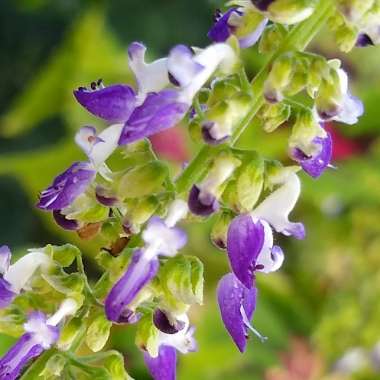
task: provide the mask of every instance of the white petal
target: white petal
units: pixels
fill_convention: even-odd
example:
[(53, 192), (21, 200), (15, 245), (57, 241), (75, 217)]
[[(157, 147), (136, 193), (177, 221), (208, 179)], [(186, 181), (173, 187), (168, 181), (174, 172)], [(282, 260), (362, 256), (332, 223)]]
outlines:
[(227, 44), (221, 43), (211, 45), (194, 56), (194, 61), (203, 66), (205, 68), (192, 78), (192, 80), (181, 92), (181, 100), (187, 103), (191, 103), (194, 96), (204, 85), (209, 79), (216, 69), (226, 72), (230, 72), (236, 62), (236, 55), (232, 48)]
[(181, 219), (185, 218), (188, 212), (188, 204), (184, 200), (178, 199), (174, 201), (173, 201), (169, 207), (167, 216), (166, 216), (165, 220), (165, 224), (169, 227), (174, 227)]
[(38, 269), (41, 267), (44, 269), (48, 267), (52, 262), (49, 256), (39, 250), (35, 250), (22, 257), (15, 263), (9, 267), (9, 269), (4, 276), (4, 279), (10, 283), (14, 292), (18, 293), (27, 286), (29, 281), (36, 271)]
[(118, 146), (118, 143), (123, 126), (123, 124), (114, 124), (107, 128), (102, 131), (98, 136), (98, 142), (93, 145), (92, 149), (89, 154), (89, 157), (95, 166), (100, 166), (105, 162)]
[(90, 126), (86, 126), (79, 129), (75, 136), (75, 141), (78, 146), (84, 151), (86, 155), (89, 155), (97, 139), (96, 133), (96, 129)]
[(77, 302), (73, 299), (71, 298), (67, 298), (69, 299), (64, 300), (55, 314), (52, 315), (47, 321), (47, 325), (57, 326), (65, 317), (69, 316), (74, 315), (79, 306)]
[(265, 220), (278, 232), (280, 232), (286, 235), (291, 235), (294, 233), (302, 233), (294, 230), (301, 228), (299, 224), (290, 222), (288, 218), (290, 213), (294, 208), (299, 197), (301, 188), (300, 181), (297, 175), (293, 173), (289, 173), (289, 175), (282, 186), (281, 186), (273, 192), (255, 209), (251, 213), (252, 217)]
[(138, 86), (138, 93), (139, 103), (142, 103), (147, 93), (152, 92), (158, 92), (167, 86), (169, 83), (167, 64), (167, 58), (163, 58), (150, 63), (145, 63), (145, 57), (146, 47), (142, 44), (135, 42), (130, 45), (128, 50), (129, 58), (129, 66), (135, 75)]

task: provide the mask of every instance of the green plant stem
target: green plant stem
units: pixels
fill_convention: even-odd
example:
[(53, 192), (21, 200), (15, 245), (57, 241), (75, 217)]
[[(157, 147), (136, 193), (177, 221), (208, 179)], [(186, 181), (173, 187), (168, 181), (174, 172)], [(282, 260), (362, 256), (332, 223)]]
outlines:
[[(285, 52), (290, 51), (303, 51), (325, 24), (335, 8), (334, 0), (320, 0), (315, 11), (311, 17), (291, 29), (286, 37), (277, 51), (270, 56), (264, 66), (251, 82), (251, 87), (253, 94), (252, 106), (248, 113), (235, 130), (231, 140), (231, 146), (235, 145), (244, 131), (245, 131), (263, 104), (264, 100), (263, 92), (265, 80), (272, 64), (276, 58)], [(209, 146), (205, 145), (199, 152), (182, 173), (176, 180), (176, 188), (179, 193), (185, 192), (189, 190), (193, 184), (197, 182), (202, 176), (207, 162), (214, 157), (220, 151), (221, 147)]]

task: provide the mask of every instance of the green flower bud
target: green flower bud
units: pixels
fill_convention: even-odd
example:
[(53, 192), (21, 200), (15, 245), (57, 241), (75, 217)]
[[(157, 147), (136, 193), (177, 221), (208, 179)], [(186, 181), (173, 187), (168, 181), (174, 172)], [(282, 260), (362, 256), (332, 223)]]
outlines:
[(69, 296), (82, 293), (84, 286), (84, 281), (82, 276), (78, 273), (74, 273), (68, 274), (63, 271), (61, 267), (57, 266), (52, 266), (47, 272), (41, 273), (41, 277), (54, 289), (60, 293)]
[(62, 378), (62, 373), (67, 363), (67, 359), (63, 355), (59, 354), (54, 354), (56, 355), (51, 356), (45, 365), (44, 369), (39, 376), (43, 378), (41, 379), (48, 380), (58, 380)]
[(259, 198), (263, 188), (264, 176), (264, 162), (261, 157), (257, 156), (248, 162), (243, 164), (239, 169), (237, 176), (237, 181), (236, 185), (238, 205), (239, 212), (242, 213), (251, 211)]
[(80, 336), (86, 327), (83, 318), (72, 318), (63, 328), (61, 332), (59, 341), (58, 342), (58, 346), (60, 349), (65, 351), (69, 349), (72, 344), (77, 337)]
[(197, 120), (193, 120), (190, 122), (188, 127), (190, 136), (193, 141), (197, 143), (203, 141), (202, 136), (202, 130), (199, 119), (195, 119)]
[(108, 321), (105, 315), (100, 315), (95, 318), (88, 328), (86, 338), (86, 344), (93, 352), (97, 352), (103, 349), (109, 338), (110, 332), (112, 326), (112, 322)]
[(340, 108), (343, 101), (344, 94), (342, 93), (341, 82), (337, 69), (333, 68), (330, 71), (330, 76), (327, 78), (323, 78), (316, 97), (315, 103), (318, 113), (322, 119), (326, 119), (330, 118), (334, 116), (338, 113)]
[(232, 220), (234, 216), (232, 212), (228, 211), (219, 213), (217, 219), (212, 228), (210, 236), (212, 242), (218, 249), (225, 250), (227, 246), (227, 234), (229, 225)]
[(293, 74), (291, 80), (286, 89), (286, 94), (290, 96), (294, 96), (300, 92), (306, 87), (307, 83), (308, 74), (309, 66), (309, 62), (306, 60), (300, 59), (295, 62)]
[(227, 184), (224, 189), (222, 196), (224, 202), (229, 205), (229, 207), (235, 211), (237, 214), (239, 211), (238, 203), (237, 186), (237, 180), (235, 179), (231, 179)]
[(266, 27), (263, 33), (259, 43), (259, 52), (263, 54), (271, 53), (272, 52), (277, 51), (287, 33), (287, 31), (285, 27), (279, 24), (273, 24)]
[(234, 96), (239, 90), (239, 88), (236, 83), (228, 79), (229, 80), (224, 80), (216, 81), (213, 85), (210, 95), (208, 99), (207, 106), (210, 108), (217, 103), (224, 99), (228, 99)]
[(117, 193), (118, 197), (122, 199), (129, 198), (134, 198), (141, 197), (152, 194), (159, 191), (168, 175), (168, 169), (167, 165), (160, 161), (153, 161), (143, 165), (138, 166), (128, 171), (123, 175), (118, 184)]
[(292, 166), (284, 167), (280, 162), (276, 161), (270, 161), (266, 163), (265, 178), (265, 188), (271, 191), (273, 190), (274, 186), (284, 183), (285, 179), (292, 173), (296, 173), (300, 170), (300, 166)]
[(86, 224), (100, 222), (107, 219), (109, 212), (109, 208), (100, 204), (95, 198), (91, 197), (86, 194), (82, 194), (76, 198), (74, 202), (65, 210), (65, 217), (68, 219), (72, 219)]
[(229, 180), (235, 169), (242, 163), (229, 152), (223, 151), (215, 158), (206, 178), (204, 180), (199, 186), (201, 189), (203, 191), (213, 195), (218, 198), (223, 192), (225, 187), (224, 185), (227, 180)]
[(104, 362), (104, 366), (108, 371), (110, 374), (112, 380), (133, 380), (126, 371), (125, 369), (125, 365), (123, 356), (118, 352), (116, 351), (112, 351), (112, 355), (108, 356), (105, 360)]
[(321, 84), (322, 78), (328, 74), (329, 68), (325, 60), (321, 57), (312, 60), (309, 67), (307, 75), (307, 82), (306, 87), (309, 97), (315, 98), (317, 92)]
[(113, 241), (117, 240), (120, 236), (121, 232), (122, 232), (120, 222), (116, 219), (112, 219), (110, 218), (102, 224), (101, 231), (102, 236), (108, 241)]
[(197, 303), (202, 305), (203, 301), (203, 264), (197, 257), (189, 256), (179, 255), (169, 259), (162, 267), (159, 274), (160, 282), (164, 295), (168, 295), (185, 304), (189, 305)]
[(137, 329), (135, 341), (136, 345), (143, 350), (147, 351), (150, 356), (157, 357), (158, 353), (159, 343), (158, 339), (159, 335), (159, 330), (155, 327), (153, 322), (152, 313), (149, 313), (142, 317), (138, 324)]
[(80, 251), (76, 246), (69, 244), (65, 244), (60, 246), (56, 246), (48, 244), (45, 248), (47, 254), (49, 254), (53, 261), (57, 262), (59, 264), (63, 267), (68, 267), (72, 264), (76, 257), (81, 255)]
[(291, 135), (289, 139), (289, 145), (290, 149), (297, 148), (301, 149), (305, 154), (311, 156), (316, 153), (316, 150), (319, 149), (319, 146), (314, 144), (313, 140), (317, 137), (322, 137), (322, 138), (326, 136), (326, 131), (322, 128), (320, 124), (313, 114), (311, 110), (306, 110), (304, 111), (299, 111), (297, 118), (293, 126)]
[(284, 24), (291, 24), (298, 23), (304, 20), (309, 17), (313, 13), (315, 6), (316, 0), (276, 0), (270, 4), (268, 8), (268, 11), (270, 19), (276, 22)]
[(264, 131), (268, 133), (275, 131), (278, 127), (285, 123), (291, 116), (291, 107), (288, 105), (283, 103), (269, 104), (268, 103), (263, 106), (261, 112), (260, 110), (260, 115), (262, 119), (263, 127)]
[(281, 101), (283, 98), (283, 92), (290, 82), (293, 72), (293, 55), (289, 54), (284, 54), (275, 61), (264, 85), (264, 96), (266, 100), (270, 103), (275, 103)]
[(124, 228), (128, 228), (132, 234), (137, 234), (140, 230), (140, 226), (146, 222), (156, 211), (159, 205), (158, 199), (154, 196), (150, 196), (140, 200), (128, 211), (126, 216), (123, 221)]

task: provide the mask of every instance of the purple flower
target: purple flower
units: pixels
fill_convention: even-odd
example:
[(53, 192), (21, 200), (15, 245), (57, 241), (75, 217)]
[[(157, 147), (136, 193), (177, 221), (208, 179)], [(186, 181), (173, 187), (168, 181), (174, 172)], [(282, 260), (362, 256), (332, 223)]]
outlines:
[(207, 144), (212, 145), (218, 145), (223, 143), (227, 141), (230, 137), (230, 135), (224, 135), (223, 137), (219, 138), (214, 138), (213, 133), (214, 129), (218, 130), (217, 126), (218, 127), (217, 123), (216, 123), (212, 121), (208, 121), (203, 123), (202, 128), (202, 135), (203, 139)]
[(361, 47), (374, 46), (375, 44), (372, 40), (370, 36), (369, 35), (365, 33), (360, 33), (358, 37), (356, 42), (356, 46), (359, 47)]
[(267, 24), (268, 20), (267, 18), (262, 19), (260, 23), (252, 30), (248, 33), (242, 36), (240, 33), (237, 33), (239, 27), (244, 25), (243, 18), (244, 20), (244, 13), (241, 9), (235, 8), (231, 8), (223, 14), (218, 10), (217, 10), (214, 18), (215, 22), (213, 26), (208, 33), (208, 37), (215, 42), (224, 42), (233, 34), (238, 34), (239, 43), (241, 48), (248, 48), (254, 45), (258, 40), (261, 36)]
[(3, 278), (1, 274), (0, 277), (0, 309), (4, 308), (10, 305), (17, 294), (16, 293), (12, 291), (12, 287), (10, 283)]
[(56, 326), (49, 325), (44, 314), (40, 312), (35, 312), (30, 315), (27, 323), (24, 325), (26, 332), (16, 343), (0, 360), (0, 378), (3, 380), (13, 380), (17, 379), (25, 366), (33, 359), (37, 357), (52, 346), (58, 339), (59, 335), (59, 330)]
[(50, 186), (45, 190), (41, 192), (39, 203), (37, 205), (40, 209), (49, 210), (60, 210), (70, 206), (75, 199), (85, 191), (94, 178), (96, 173), (89, 163), (85, 162), (76, 162), (64, 172), (55, 178), (51, 186)]
[(8, 246), (6, 245), (2, 245), (4, 246), (0, 246), (0, 275), (2, 275), (7, 272), (10, 265), (11, 257), (11, 252)]
[(293, 149), (291, 153), (292, 158), (300, 164), (304, 171), (314, 178), (318, 178), (325, 170), (329, 166), (332, 156), (332, 140), (331, 136), (328, 132), (326, 138), (316, 137), (313, 141), (313, 145), (319, 146), (319, 150), (313, 155), (309, 156), (304, 153), (301, 149), (297, 148)]
[(132, 112), (135, 107), (136, 101), (136, 96), (134, 91), (130, 86), (119, 84), (113, 85), (106, 87), (101, 86), (99, 87), (93, 83), (90, 89), (82, 87), (74, 91), (74, 95), (77, 101), (92, 114), (105, 120), (112, 123), (119, 122), (125, 122)]
[(213, 195), (211, 193), (203, 192), (201, 190), (197, 185), (193, 185), (193, 186), (189, 194), (188, 202), (189, 208), (192, 213), (196, 215), (202, 216), (206, 216), (210, 215), (215, 212), (219, 209), (219, 203), (217, 198)]
[(264, 228), (259, 220), (255, 223), (250, 215), (241, 215), (235, 218), (234, 218), (229, 227), (227, 237), (227, 250), (232, 270), (237, 278), (249, 289), (253, 287), (254, 272), (256, 269), (256, 262), (264, 244)]
[(154, 380), (176, 380), (176, 372), (177, 356), (176, 349), (173, 347), (164, 345), (160, 345), (158, 356), (156, 358), (152, 357), (146, 351), (144, 354), (144, 360), (148, 368), (150, 373)]
[(167, 89), (157, 93), (149, 93), (142, 105), (136, 108), (124, 126), (119, 141), (119, 145), (124, 145), (154, 134), (164, 130), (175, 126), (182, 119), (191, 105), (179, 100), (179, 91)]
[(61, 211), (62, 210), (53, 210), (53, 216), (54, 220), (57, 224), (59, 226), (64, 229), (69, 231), (73, 231), (77, 230), (81, 227), (80, 223), (76, 220), (72, 219), (68, 219)]
[(132, 258), (127, 270), (119, 280), (112, 288), (105, 301), (105, 310), (108, 320), (119, 323), (124, 323), (131, 322), (131, 311), (128, 307), (142, 289), (146, 285), (154, 278), (157, 273), (159, 266), (158, 258), (146, 259), (142, 250), (136, 250), (133, 254)]
[(246, 345), (248, 337), (248, 331), (251, 330), (262, 340), (267, 339), (263, 337), (251, 326), (250, 321), (252, 319), (256, 306), (257, 291), (255, 285), (250, 288), (246, 288), (232, 273), (228, 273), (219, 281), (217, 293), (218, 302), (222, 319), (225, 326), (241, 353), (246, 350)]

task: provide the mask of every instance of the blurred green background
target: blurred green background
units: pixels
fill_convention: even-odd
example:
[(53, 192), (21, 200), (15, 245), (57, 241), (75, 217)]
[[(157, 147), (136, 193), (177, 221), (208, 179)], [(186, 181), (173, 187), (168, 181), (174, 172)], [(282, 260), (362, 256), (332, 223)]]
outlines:
[[(219, 277), (229, 269), (224, 253), (213, 248), (209, 241), (210, 223), (189, 226), (190, 242), (186, 252), (200, 256), (206, 267), (206, 305), (193, 311), (192, 318), (196, 325), (200, 351), (180, 358), (179, 376), (181, 380), (200, 379), (249, 380), (380, 379), (380, 349), (374, 349), (380, 339), (380, 108), (380, 48), (357, 50), (345, 57), (337, 51), (329, 33), (324, 32), (311, 48), (328, 56), (341, 58), (352, 79), (354, 92), (364, 100), (366, 113), (357, 126), (334, 126), (334, 163), (338, 170), (330, 169), (318, 182), (302, 175), (304, 184), (302, 197), (292, 219), (304, 221), (308, 232), (307, 240), (298, 242), (288, 239), (278, 242), (283, 246), (287, 259), (282, 271), (270, 276), (258, 276), (259, 300), (254, 322), (256, 328), (270, 338), (264, 345), (252, 338), (246, 355), (239, 354), (220, 322), (214, 292)], [(211, 24), (213, 11), (222, 2), (215, 0), (115, 0), (105, 1), (53, 0), (0, 0), (0, 241), (19, 253), (28, 247), (73, 242), (83, 250), (90, 273), (96, 274), (97, 269), (92, 259), (96, 253), (96, 244), (82, 241), (74, 234), (62, 231), (53, 222), (50, 214), (41, 212), (34, 207), (39, 191), (74, 160), (83, 159), (82, 152), (74, 145), (73, 135), (80, 126), (90, 124), (101, 127), (101, 122), (83, 111), (74, 101), (71, 90), (101, 77), (106, 84), (132, 81), (127, 64), (126, 47), (133, 40), (143, 41), (148, 47), (150, 58), (166, 54), (173, 44), (182, 43), (203, 46), (207, 43), (206, 32)], [(286, 127), (266, 136), (254, 122), (240, 142), (242, 146), (258, 149), (261, 153), (286, 161)], [(134, 329), (129, 327), (113, 333), (111, 345), (125, 353), (128, 370), (138, 380), (149, 379), (142, 362), (141, 355), (134, 346)], [(172, 159), (174, 168), (180, 166), (179, 160), (196, 148), (189, 144), (185, 128), (154, 142), (159, 155)], [(250, 77), (255, 74), (263, 60), (254, 48), (244, 53)], [(0, 335), (0, 353), (5, 351), (12, 339)], [(343, 366), (335, 363), (350, 351), (357, 353)], [(178, 140), (181, 148), (178, 154)]]

